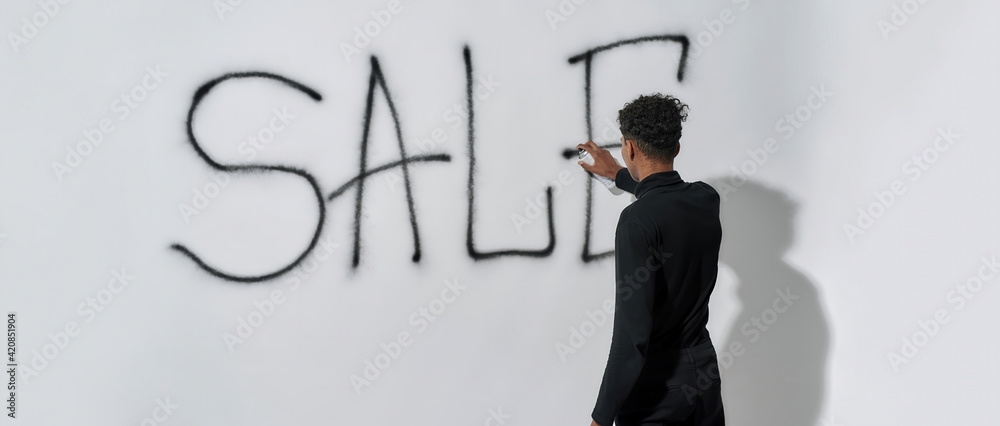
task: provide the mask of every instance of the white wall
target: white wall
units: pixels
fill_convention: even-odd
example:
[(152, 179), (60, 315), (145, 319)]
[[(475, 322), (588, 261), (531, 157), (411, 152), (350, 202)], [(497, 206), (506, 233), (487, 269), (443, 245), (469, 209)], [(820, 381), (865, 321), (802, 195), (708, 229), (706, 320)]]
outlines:
[[(309, 424), (485, 424), (499, 410), (506, 425), (588, 424), (609, 351), (610, 318), (568, 356), (556, 348), (571, 344), (571, 329), (591, 331), (596, 312), (614, 296), (612, 259), (583, 262), (587, 176), (561, 152), (586, 139), (584, 65), (567, 59), (596, 47), (641, 36), (681, 34), (692, 40), (682, 82), (677, 80), (680, 44), (661, 41), (625, 46), (594, 55), (591, 84), (594, 139), (617, 142), (616, 111), (639, 93), (659, 91), (676, 95), (691, 106), (676, 167), (685, 181), (704, 180), (724, 192), (722, 259), (709, 328), (727, 367), (722, 370), (727, 418), (732, 425), (886, 425), (987, 424), (997, 370), (996, 279), (980, 264), (1000, 253), (996, 215), (997, 101), (996, 4), (984, 1), (779, 2), (762, 0), (694, 2), (438, 2), (405, 0), (373, 39), (347, 60), (342, 50), (390, 2), (243, 2), (228, 9), (211, 2), (6, 2), (0, 20), (7, 44), (0, 52), (0, 309), (17, 314), (17, 419), (4, 424), (152, 424), (220, 425)], [(284, 165), (308, 172), (324, 197), (357, 175), (372, 55), (376, 55), (394, 103), (408, 155), (447, 154), (451, 161), (409, 163), (409, 176), (423, 256), (414, 263), (412, 231), (399, 167), (365, 180), (359, 266), (352, 267), (356, 187), (320, 204), (306, 178), (284, 172), (216, 173), (192, 148), (184, 126), (197, 88), (227, 73), (257, 71), (279, 74), (318, 91), (321, 102), (268, 78), (229, 80), (213, 89), (196, 110), (193, 130), (207, 155), (225, 165)], [(539, 257), (505, 256), (476, 261), (466, 252), (468, 153), (467, 124), (453, 109), (466, 103), (463, 49), (470, 48), (474, 82), (493, 81), (476, 105), (476, 249), (542, 250), (549, 241), (545, 212), (517, 228), (512, 215), (535, 216), (533, 204), (554, 180), (554, 250)], [(395, 130), (383, 92), (375, 91), (367, 159), (370, 168), (400, 159)], [(595, 186), (591, 251), (610, 250), (618, 211), (631, 200)], [(213, 267), (230, 275), (263, 276), (293, 264), (316, 236), (318, 244), (295, 270), (261, 282), (233, 282), (211, 275), (170, 245), (183, 244)], [(360, 376), (403, 331), (410, 337), (378, 377), (356, 392), (350, 376)], [(294, 115), (251, 160), (243, 141), (267, 128), (277, 108)], [(69, 154), (103, 122), (108, 131), (68, 174), (52, 169)], [(195, 214), (181, 214), (215, 179), (226, 185)], [(269, 314), (241, 344), (226, 338), (239, 335), (241, 321), (263, 318), (259, 308)], [(782, 290), (800, 298), (776, 317), (767, 311)], [(466, 287), (449, 304), (438, 301), (448, 284)], [(421, 323), (419, 309), (443, 307), (433, 322)], [(878, 218), (860, 220), (858, 209), (870, 209)], [(798, 112), (797, 127), (787, 127), (786, 115)], [(127, 285), (109, 281), (124, 268)], [(144, 98), (126, 107), (121, 95)], [(928, 158), (921, 170), (912, 157)]]

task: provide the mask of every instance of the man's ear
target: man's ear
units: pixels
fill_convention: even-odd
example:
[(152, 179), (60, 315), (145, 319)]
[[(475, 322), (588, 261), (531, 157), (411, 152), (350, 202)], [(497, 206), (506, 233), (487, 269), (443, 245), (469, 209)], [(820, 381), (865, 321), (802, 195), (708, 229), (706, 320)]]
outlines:
[(627, 154), (630, 162), (634, 162), (635, 158), (635, 151), (636, 147), (634, 142), (630, 139), (626, 139), (625, 142), (625, 146), (627, 146), (628, 150)]

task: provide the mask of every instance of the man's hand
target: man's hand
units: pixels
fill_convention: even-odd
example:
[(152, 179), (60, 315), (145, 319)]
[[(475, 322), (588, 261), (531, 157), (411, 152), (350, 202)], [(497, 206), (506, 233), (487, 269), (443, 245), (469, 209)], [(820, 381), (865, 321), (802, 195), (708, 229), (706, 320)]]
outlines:
[(591, 426), (600, 426), (599, 424), (592, 420)]
[(614, 180), (618, 172), (622, 167), (607, 149), (598, 147), (592, 140), (586, 143), (577, 145), (576, 148), (581, 148), (586, 150), (595, 161), (592, 165), (586, 163), (582, 161), (577, 161), (584, 169), (597, 175), (606, 177)]

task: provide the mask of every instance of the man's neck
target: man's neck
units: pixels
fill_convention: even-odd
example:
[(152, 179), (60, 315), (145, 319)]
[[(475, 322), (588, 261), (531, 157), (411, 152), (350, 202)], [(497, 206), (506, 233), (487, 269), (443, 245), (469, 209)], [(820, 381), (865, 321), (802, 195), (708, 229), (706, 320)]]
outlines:
[(648, 176), (655, 173), (670, 171), (674, 171), (672, 163), (662, 164), (664, 163), (649, 163), (638, 168), (639, 181), (643, 180)]

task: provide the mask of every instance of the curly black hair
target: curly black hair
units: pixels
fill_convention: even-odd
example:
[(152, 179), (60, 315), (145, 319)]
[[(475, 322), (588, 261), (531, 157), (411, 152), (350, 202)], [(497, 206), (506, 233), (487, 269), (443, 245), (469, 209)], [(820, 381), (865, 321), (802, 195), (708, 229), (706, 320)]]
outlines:
[(630, 102), (626, 103), (618, 113), (618, 122), (623, 136), (627, 139), (634, 141), (639, 149), (648, 156), (666, 163), (671, 163), (677, 150), (682, 128), (681, 123), (687, 119), (688, 106), (675, 97), (658, 93), (654, 93), (650, 95), (642, 95)]

